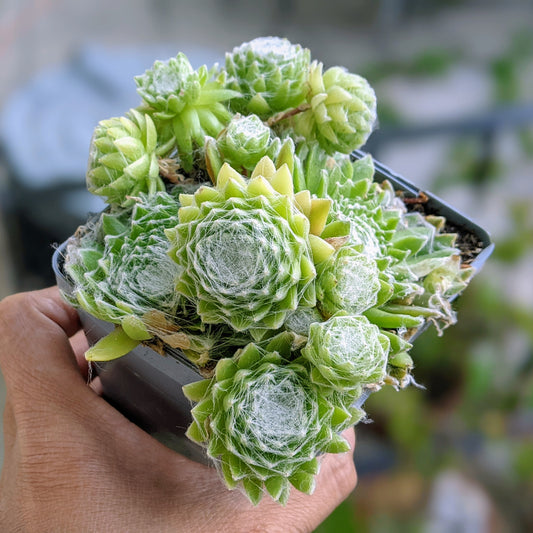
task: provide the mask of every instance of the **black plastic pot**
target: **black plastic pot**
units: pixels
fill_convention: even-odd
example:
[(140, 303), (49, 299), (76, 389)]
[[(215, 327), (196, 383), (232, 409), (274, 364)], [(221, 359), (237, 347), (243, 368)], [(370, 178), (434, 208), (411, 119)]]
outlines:
[[(184, 434), (192, 419), (190, 414), (191, 404), (182, 391), (182, 386), (202, 378), (195, 366), (177, 350), (169, 350), (166, 356), (162, 356), (146, 346), (141, 345), (125, 356), (110, 362), (94, 364), (94, 371), (100, 377), (105, 398), (129, 419), (167, 446), (184, 455), (199, 462), (209, 462), (202, 449), (187, 439)], [(463, 215), (432, 194), (424, 191), (428, 199), (424, 204), (425, 213), (444, 216), (455, 232), (475, 243), (478, 250), (471, 264), (477, 271), (481, 269), (494, 247), (487, 232)], [(422, 192), (418, 188), (380, 163), (375, 162), (375, 181), (389, 180), (397, 190), (402, 190), (409, 196), (417, 197)], [(115, 325), (97, 319), (83, 311), (79, 311), (84, 330), (91, 345), (111, 331)], [(63, 260), (66, 242), (54, 252), (53, 265), (58, 285), (66, 294), (71, 293), (73, 286), (63, 272)], [(410, 340), (419, 335), (430, 324), (426, 324)], [(364, 393), (358, 402), (362, 404), (368, 395)], [(354, 157), (363, 157), (363, 152), (355, 152)]]

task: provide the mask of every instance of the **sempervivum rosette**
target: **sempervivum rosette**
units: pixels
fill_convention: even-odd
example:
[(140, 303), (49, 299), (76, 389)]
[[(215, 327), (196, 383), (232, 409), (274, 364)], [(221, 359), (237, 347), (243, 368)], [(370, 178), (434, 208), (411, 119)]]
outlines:
[(341, 311), (356, 315), (360, 314), (370, 308), (383, 303), (392, 296), (393, 288), (387, 281), (386, 275), (381, 275), (377, 260), (362, 253), (362, 246), (343, 246), (327, 259), (320, 264), (318, 269), (317, 290), (317, 297), (321, 311), (326, 317)]
[(115, 331), (112, 338), (89, 353), (87, 358), (110, 359), (127, 353), (137, 343), (152, 337), (149, 325), (155, 311), (165, 316), (174, 317), (180, 297), (173, 288), (179, 271), (178, 266), (167, 256), (168, 244), (164, 232), (165, 228), (173, 227), (177, 223), (179, 204), (176, 198), (164, 192), (160, 192), (152, 196), (139, 198), (130, 216), (126, 213), (115, 215), (104, 213), (94, 227), (88, 229), (78, 242), (74, 242), (68, 247), (65, 268), (76, 284), (74, 295), (80, 307), (98, 318), (120, 325), (120, 329)]
[(416, 212), (404, 214), (392, 242), (395, 249), (403, 249), (407, 253), (402, 260), (392, 262), (388, 270), (396, 283), (417, 288), (410, 293), (400, 297), (391, 298), (381, 309), (384, 318), (391, 319), (388, 314), (399, 316), (410, 316), (411, 320), (429, 320), (434, 323), (439, 333), (446, 327), (456, 322), (456, 315), (450, 304), (450, 298), (462, 291), (467, 285), (473, 274), (473, 268), (461, 264), (460, 252), (456, 245), (456, 234), (443, 232), (445, 221), (444, 217), (426, 216)]
[(459, 250), (455, 246), (455, 234), (443, 233), (445, 218), (407, 211), (405, 204), (398, 198), (388, 181), (380, 184), (373, 181), (374, 167), (370, 155), (354, 162), (340, 160), (334, 163), (326, 173), (325, 184), (327, 195), (333, 199), (332, 210), (339, 219), (350, 223), (350, 242), (361, 246), (365, 254), (376, 259), (381, 265), (383, 272), (381, 279), (392, 287), (391, 295), (363, 313), (373, 322), (383, 328), (392, 329), (404, 328), (407, 336), (427, 320), (432, 321), (439, 330), (455, 322), (455, 314), (449, 302), (449, 298), (465, 287), (472, 274), (471, 268), (460, 268)]
[[(213, 147), (219, 152), (214, 155), (206, 147), (206, 156), (208, 160), (208, 169), (212, 169), (214, 177), (218, 172), (214, 171), (215, 162), (210, 162), (208, 158), (214, 158), (219, 161), (224, 161), (237, 170), (252, 171), (261, 158), (269, 154), (274, 155), (275, 148), (271, 148), (271, 129), (263, 123), (257, 115), (242, 116), (237, 114), (232, 119), (216, 140)], [(207, 142), (214, 142), (210, 138)]]
[(295, 107), (302, 103), (305, 99), (308, 88), (307, 82), (309, 73), (310, 59), (310, 51), (298, 45), (293, 45), (286, 39), (275, 37), (265, 37), (255, 39), (234, 49), (231, 54), (226, 54), (226, 70), (228, 74), (228, 87), (241, 93), (241, 97), (232, 100), (231, 105), (232, 109), (243, 114), (253, 113), (264, 119), (284, 110)]
[(314, 280), (316, 273), (314, 262), (319, 262), (333, 253), (335, 249), (321, 237), (328, 214), (330, 202), (312, 201), (308, 195), (294, 196), (292, 189), (292, 177), (286, 164), (277, 169), (269, 158), (265, 157), (256, 166), (249, 181), (225, 163), (217, 177), (217, 187), (202, 187), (193, 195), (179, 195), (183, 206), (179, 212), (180, 224), (166, 233), (172, 245), (170, 254), (180, 267), (181, 271), (176, 290), (197, 305), (197, 312), (205, 323), (226, 323), (238, 331), (251, 330), (253, 334), (261, 336), (267, 330), (274, 330), (282, 326), (288, 314), (300, 306), (314, 306), (316, 302)]
[(324, 396), (310, 380), (308, 370), (303, 364), (287, 361), (277, 352), (250, 344), (232, 358), (219, 361), (212, 379), (193, 383), (184, 387), (185, 395), (198, 404), (192, 409), (193, 421), (187, 432), (189, 438), (207, 447), (208, 456), (219, 461), (224, 480), (230, 489), (240, 485), (253, 503), (257, 504), (266, 490), (272, 498), (283, 504), (287, 503), (291, 485), (308, 494), (313, 492), (315, 484), (314, 476), (319, 470), (318, 455), (327, 452), (333, 453), (349, 451), (349, 444), (338, 433), (360, 419), (365, 414), (358, 409), (345, 407), (332, 398)]
[(189, 172), (193, 170), (193, 152), (196, 147), (203, 147), (205, 135), (216, 136), (230, 120), (231, 115), (224, 102), (240, 94), (225, 88), (225, 72), (216, 72), (216, 66), (210, 70), (204, 65), (195, 72), (184, 53), (180, 53), (175, 57), (164, 62), (156, 61), (153, 66), (142, 75), (135, 78), (139, 93), (147, 106), (147, 110), (157, 121), (161, 121), (160, 128), (165, 129), (169, 122), (175, 139), (181, 164), (185, 171)]
[(302, 350), (302, 357), (311, 363), (311, 381), (341, 393), (353, 390), (359, 393), (363, 385), (381, 385), (385, 379), (390, 343), (388, 337), (382, 334), (378, 327), (368, 321), (364, 316), (336, 316), (323, 323), (311, 324), (308, 343)]
[(132, 109), (126, 117), (113, 118), (101, 121), (96, 128), (91, 142), (90, 153), (87, 175), (87, 186), (89, 191), (97, 195), (105, 197), (109, 204), (124, 207), (131, 206), (135, 201), (131, 198), (143, 193), (153, 194), (165, 190), (164, 184), (159, 175), (157, 133), (152, 119), (147, 115)]
[(323, 64), (314, 61), (310, 68), (309, 79), (310, 90), (307, 95), (306, 101), (310, 108), (291, 117), (292, 125), (296, 134), (302, 136), (307, 140), (316, 139), (325, 150), (329, 153), (339, 152), (347, 154), (360, 147), (364, 144), (372, 131), (377, 117), (375, 93), (365, 78), (348, 72), (340, 67), (332, 67), (323, 74)]

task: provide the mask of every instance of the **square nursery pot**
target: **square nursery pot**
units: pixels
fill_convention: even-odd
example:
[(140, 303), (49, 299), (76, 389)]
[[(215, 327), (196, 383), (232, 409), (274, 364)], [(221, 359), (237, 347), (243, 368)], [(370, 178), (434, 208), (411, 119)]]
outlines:
[[(132, 351), (119, 359), (103, 363), (93, 363), (93, 371), (100, 377), (104, 398), (129, 419), (168, 447), (196, 461), (208, 464), (209, 460), (201, 447), (192, 442), (184, 434), (192, 420), (190, 412), (191, 404), (182, 391), (182, 385), (203, 379), (198, 370), (179, 350), (171, 349), (163, 356), (146, 346), (140, 345)], [(444, 216), (447, 221), (447, 229), (459, 235), (457, 246), (463, 253), (463, 259), (468, 261), (478, 272), (494, 248), (486, 231), (431, 193), (423, 192), (411, 183), (375, 160), (375, 182), (389, 180), (396, 190), (404, 191), (407, 197), (415, 198), (424, 195), (428, 198), (424, 203), (424, 213)], [(80, 318), (90, 346), (114, 329), (115, 325), (99, 320), (80, 309)], [(73, 286), (63, 270), (63, 259), (66, 246), (66, 241), (54, 253), (52, 262), (59, 288), (66, 294), (72, 293)], [(410, 342), (430, 325), (427, 321), (410, 339)], [(367, 391), (358, 401), (361, 406), (368, 396)], [(359, 158), (365, 154), (356, 150), (354, 157)], [(468, 256), (463, 252), (468, 246)]]

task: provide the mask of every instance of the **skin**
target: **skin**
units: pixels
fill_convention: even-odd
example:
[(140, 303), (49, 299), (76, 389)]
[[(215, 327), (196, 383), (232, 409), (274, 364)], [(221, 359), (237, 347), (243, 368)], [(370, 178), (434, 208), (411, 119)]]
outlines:
[[(354, 490), (357, 480), (352, 454), (325, 455), (314, 494), (309, 496), (293, 490), (287, 507), (282, 507), (266, 496), (256, 508), (238, 491), (228, 491), (222, 484), (215, 469), (193, 462), (165, 447), (125, 418), (98, 395), (98, 379), (87, 386), (87, 366), (83, 357), (87, 344), (75, 310), (64, 303), (55, 287), (39, 291), (19, 294), (5, 298), (0, 304), (0, 365), (6, 382), (7, 396), (4, 420), (5, 457), (0, 484), (0, 530), (7, 532), (181, 532), (304, 532), (313, 530)], [(352, 428), (344, 434), (353, 447), (356, 439)]]

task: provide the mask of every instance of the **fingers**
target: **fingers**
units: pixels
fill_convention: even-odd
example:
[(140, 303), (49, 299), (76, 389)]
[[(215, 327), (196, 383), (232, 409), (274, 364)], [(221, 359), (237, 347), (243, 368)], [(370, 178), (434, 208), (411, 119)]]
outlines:
[(89, 349), (89, 344), (86, 336), (84, 330), (79, 330), (74, 336), (70, 338), (70, 343), (77, 363), (82, 376), (89, 385), (89, 386), (98, 396), (102, 396), (103, 392), (103, 387), (99, 376), (95, 376), (89, 372), (89, 363), (85, 357), (85, 352)]
[(89, 387), (99, 396), (103, 396), (103, 386), (101, 380), (99, 376), (97, 376), (89, 383)]
[[(11, 450), (15, 444), (17, 428), (16, 427), (16, 422), (13, 410), (12, 405), (9, 398), (6, 398), (5, 406), (3, 416), (3, 426), (4, 448), (5, 458)], [(6, 462), (4, 460), (4, 465)]]
[(65, 333), (69, 337), (75, 334), (80, 328), (80, 323), (78, 315), (74, 308), (67, 304), (61, 296), (58, 288), (55, 286), (41, 290), (22, 294), (18, 296), (29, 300), (30, 305), (33, 303), (35, 310), (41, 315), (43, 323), (45, 317), (55, 325), (59, 326)]
[(89, 379), (88, 378), (89, 370), (88, 362), (85, 358), (85, 352), (88, 350), (89, 346), (87, 339), (83, 330), (79, 330), (70, 338), (70, 342), (76, 361), (81, 373), (85, 380)]
[(80, 326), (77, 312), (63, 301), (57, 288), (53, 287), (39, 291), (17, 294), (6, 298), (0, 302), (0, 337), (2, 341), (0, 348), (0, 362), (8, 388), (12, 385), (17, 389), (26, 389), (34, 379), (50, 385), (56, 382), (63, 384), (76, 383), (83, 379), (79, 371), (69, 338), (79, 330)]
[(329, 497), (329, 503), (333, 505), (328, 514), (347, 497), (354, 489), (357, 483), (357, 475), (353, 458), (353, 453), (355, 445), (355, 433), (354, 428), (350, 428), (343, 433), (343, 437), (350, 443), (351, 451), (349, 452), (337, 454), (327, 454), (324, 458), (322, 462), (321, 470), (317, 478), (317, 488), (313, 495), (318, 501)]

